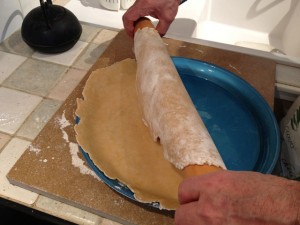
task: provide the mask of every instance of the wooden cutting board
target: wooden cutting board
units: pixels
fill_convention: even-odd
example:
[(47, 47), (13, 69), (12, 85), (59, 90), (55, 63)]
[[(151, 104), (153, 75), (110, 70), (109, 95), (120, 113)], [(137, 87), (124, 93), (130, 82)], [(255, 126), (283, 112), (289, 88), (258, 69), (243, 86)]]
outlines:
[[(81, 93), (84, 87), (85, 83), (91, 72), (97, 68), (105, 67), (127, 58), (134, 58), (133, 49), (133, 40), (128, 37), (123, 30), (116, 37), (78, 86), (74, 90), (51, 120), (47, 124), (41, 132), (13, 167), (7, 176), (11, 183), (36, 192), (46, 196), (72, 205), (124, 224), (151, 224), (155, 225), (168, 224), (173, 224), (173, 213), (154, 209), (132, 201), (122, 196), (111, 189), (104, 183), (97, 178), (87, 166), (83, 164), (84, 161), (76, 143), (74, 128), (75, 122), (76, 99), (82, 97)], [(164, 39), (171, 56), (181, 56), (203, 60), (223, 67), (242, 77), (258, 90), (272, 108), (274, 100), (275, 62), (266, 59), (199, 45), (193, 44), (171, 39)]]

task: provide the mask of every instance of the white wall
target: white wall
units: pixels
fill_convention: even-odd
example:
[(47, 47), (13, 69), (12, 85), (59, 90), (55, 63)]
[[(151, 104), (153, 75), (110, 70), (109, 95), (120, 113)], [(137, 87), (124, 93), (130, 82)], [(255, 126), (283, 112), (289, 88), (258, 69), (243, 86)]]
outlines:
[(38, 6), (39, 2), (38, 0), (0, 0), (0, 43), (16, 31), (21, 28), (22, 22), (25, 15), (33, 8), (37, 6)]
[(228, 0), (209, 0), (210, 2), (209, 14), (207, 19), (216, 22), (221, 23), (253, 30), (261, 32), (270, 33), (277, 25), (289, 10), (290, 8), (290, 4), (292, 0)]
[(300, 31), (299, 27), (300, 17), (300, 1), (297, 0), (297, 5), (293, 9), (288, 19), (289, 21), (285, 31), (283, 35), (283, 50), (287, 55), (296, 56), (300, 57)]
[(21, 6), (22, 11), (24, 16), (26, 16), (28, 13), (29, 12), (34, 8), (40, 5), (40, 1), (36, 0), (19, 0), (19, 2)]

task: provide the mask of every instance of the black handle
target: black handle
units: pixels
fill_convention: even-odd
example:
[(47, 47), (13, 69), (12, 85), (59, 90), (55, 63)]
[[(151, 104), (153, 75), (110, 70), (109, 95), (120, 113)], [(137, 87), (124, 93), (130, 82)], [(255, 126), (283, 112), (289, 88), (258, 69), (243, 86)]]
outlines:
[(49, 5), (52, 5), (52, 0), (48, 0), (44, 1), (45, 0), (40, 0), (40, 3), (44, 17), (45, 20), (48, 28), (51, 29), (51, 24), (49, 20), (48, 11), (47, 13)]

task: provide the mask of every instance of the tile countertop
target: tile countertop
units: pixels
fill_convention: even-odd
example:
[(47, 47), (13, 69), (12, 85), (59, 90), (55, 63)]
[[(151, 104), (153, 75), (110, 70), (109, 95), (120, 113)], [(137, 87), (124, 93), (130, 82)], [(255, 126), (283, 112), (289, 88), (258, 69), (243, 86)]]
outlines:
[(48, 55), (35, 52), (31, 49), (23, 42), (19, 30), (3, 42), (0, 46), (0, 197), (32, 208), (77, 224), (115, 225), (119, 223), (108, 220), (97, 215), (27, 190), (9, 183), (6, 176), (16, 163), (21, 156), (39, 134), (42, 129), (59, 109), (63, 104), (69, 95), (80, 82), (107, 47), (118, 32), (89, 25), (83, 25), (83, 32), (81, 37), (77, 44), (70, 50), (64, 53), (55, 55)]
[(0, 160), (0, 198), (7, 199), (77, 224), (113, 225), (118, 223), (105, 219), (96, 215), (40, 195), (10, 184), (5, 176), (27, 148), (77, 85), (103, 52), (118, 32), (87, 25), (83, 25), (83, 32), (81, 37), (77, 44), (70, 50), (64, 53), (55, 55), (47, 55), (35, 52), (22, 41), (20, 31), (16, 32), (0, 44)]

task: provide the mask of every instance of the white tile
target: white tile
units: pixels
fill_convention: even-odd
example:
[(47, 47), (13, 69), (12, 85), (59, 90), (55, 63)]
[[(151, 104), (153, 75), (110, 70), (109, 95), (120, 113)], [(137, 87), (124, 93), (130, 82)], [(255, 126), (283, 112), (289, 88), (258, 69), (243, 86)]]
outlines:
[(48, 99), (44, 99), (31, 114), (26, 120), (25, 122), (18, 131), (17, 134), (20, 137), (24, 137), (28, 139), (33, 140), (39, 134), (43, 127), (44, 127), (61, 105), (61, 102), (54, 100)]
[(30, 144), (30, 142), (16, 138), (13, 138), (4, 149), (0, 154), (0, 197), (8, 199), (28, 205), (31, 205), (37, 200), (38, 194), (35, 193), (11, 184), (9, 182), (6, 177), (7, 174), (11, 169)]
[(8, 53), (7, 53), (0, 51), (0, 84), (18, 67), (28, 58), (21, 56)]
[(101, 224), (102, 220), (102, 218), (96, 215), (80, 209), (52, 199), (42, 196), (40, 196), (35, 204), (37, 209), (47, 213), (66, 220), (72, 222), (76, 224), (85, 225), (97, 225)]
[(88, 43), (80, 41), (78, 41), (72, 48), (65, 52), (57, 54), (46, 54), (38, 52), (36, 52), (31, 56), (34, 58), (50, 62), (64, 65), (69, 66), (73, 65), (72, 64), (80, 54), (84, 48), (88, 45)]
[(2, 87), (0, 87), (0, 131), (11, 134), (14, 134), (22, 124), (31, 112), (35, 109), (37, 105), (41, 102), (42, 98), (37, 96), (18, 91)]

